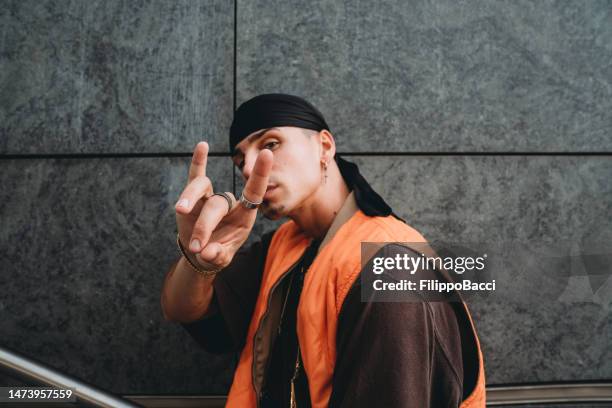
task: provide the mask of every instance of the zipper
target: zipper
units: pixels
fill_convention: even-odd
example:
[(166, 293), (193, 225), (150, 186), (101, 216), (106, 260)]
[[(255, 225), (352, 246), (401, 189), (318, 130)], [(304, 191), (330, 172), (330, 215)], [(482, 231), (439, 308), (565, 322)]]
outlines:
[[(286, 272), (281, 275), (277, 281), (270, 289), (265, 313), (261, 317), (259, 324), (254, 336), (253, 343), (253, 366), (255, 363), (255, 346), (257, 339), (257, 334), (261, 329), (262, 324), (264, 320), (269, 314), (270, 306), (272, 297), (270, 296), (272, 293), (283, 280), (302, 260), (305, 254), (308, 247), (307, 247), (299, 258), (292, 266), (288, 268)], [(256, 404), (257, 408), (261, 407), (260, 406), (261, 392), (255, 385), (255, 378), (252, 371), (253, 388), (254, 387), (256, 395)]]

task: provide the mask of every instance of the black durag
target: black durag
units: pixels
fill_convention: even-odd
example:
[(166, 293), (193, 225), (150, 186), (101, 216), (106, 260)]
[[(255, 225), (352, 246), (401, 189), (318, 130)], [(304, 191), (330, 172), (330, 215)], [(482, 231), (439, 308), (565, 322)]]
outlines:
[[(274, 127), (290, 126), (320, 131), (325, 129), (331, 131), (322, 114), (311, 103), (297, 96), (285, 94), (261, 94), (245, 102), (236, 110), (230, 129), (230, 148), (232, 153), (237, 144), (253, 132), (263, 129)], [(348, 186), (354, 193), (356, 202), (359, 208), (368, 216), (382, 216), (395, 215), (390, 207), (372, 188), (360, 173), (357, 165), (342, 158), (337, 153), (334, 157), (341, 174)]]

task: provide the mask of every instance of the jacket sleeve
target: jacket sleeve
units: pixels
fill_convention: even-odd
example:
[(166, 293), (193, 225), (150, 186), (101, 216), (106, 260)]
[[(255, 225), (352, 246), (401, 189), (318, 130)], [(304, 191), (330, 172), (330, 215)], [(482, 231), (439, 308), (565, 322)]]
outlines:
[[(337, 334), (337, 355), (329, 407), (370, 407), (374, 406), (423, 408), (430, 407), (458, 407), (462, 400), (463, 373), (461, 336), (453, 306), (449, 303), (420, 301), (402, 302), (361, 301), (361, 289), (362, 279), (358, 278), (348, 292), (339, 315)], [(385, 247), (387, 257), (408, 249)]]
[(213, 296), (209, 310), (205, 317), (197, 321), (181, 324), (194, 339), (207, 351), (213, 353), (223, 353), (239, 351), (243, 348), (246, 336), (260, 287), (267, 252), (275, 230), (263, 235), (260, 241), (238, 251), (229, 265), (217, 274), (213, 283)]

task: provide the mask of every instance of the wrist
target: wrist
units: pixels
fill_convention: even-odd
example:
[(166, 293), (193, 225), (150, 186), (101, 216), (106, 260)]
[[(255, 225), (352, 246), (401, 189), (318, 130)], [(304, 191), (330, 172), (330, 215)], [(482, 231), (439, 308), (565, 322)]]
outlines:
[(191, 254), (186, 250), (180, 239), (179, 233), (176, 240), (178, 248), (188, 268), (196, 272), (205, 277), (214, 277), (222, 268), (208, 267), (204, 266), (200, 263), (196, 259), (195, 255)]

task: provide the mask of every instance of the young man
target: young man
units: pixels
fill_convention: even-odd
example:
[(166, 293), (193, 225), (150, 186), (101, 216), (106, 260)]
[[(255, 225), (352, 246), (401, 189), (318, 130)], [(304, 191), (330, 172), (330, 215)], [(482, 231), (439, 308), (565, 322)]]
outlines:
[[(337, 156), (334, 138), (320, 112), (302, 98), (281, 94), (265, 94), (249, 100), (237, 109), (230, 131), (233, 160), (247, 182), (239, 201), (230, 193), (213, 193), (211, 181), (206, 176), (207, 143), (196, 146), (189, 172), (189, 182), (181, 194), (176, 209), (178, 232), (177, 240), (183, 255), (166, 275), (161, 301), (165, 319), (180, 322), (208, 352), (242, 352), (226, 404), (231, 407), (311, 406), (316, 407), (484, 407), (484, 370), (478, 340), (465, 304), (442, 302), (361, 302), (361, 242), (426, 242), (422, 235), (398, 218), (362, 177), (355, 165)], [(254, 225), (257, 207), (269, 218), (289, 217), (289, 221), (248, 248), (241, 248)], [(398, 244), (382, 248), (385, 256), (417, 253)]]

